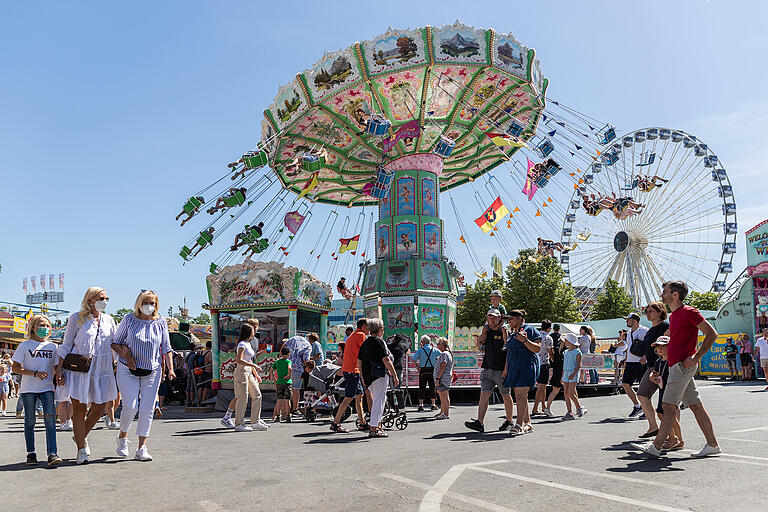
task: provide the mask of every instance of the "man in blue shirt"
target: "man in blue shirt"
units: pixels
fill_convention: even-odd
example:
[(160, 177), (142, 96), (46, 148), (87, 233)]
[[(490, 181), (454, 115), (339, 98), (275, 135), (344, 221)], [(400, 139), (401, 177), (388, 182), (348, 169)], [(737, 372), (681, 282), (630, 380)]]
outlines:
[(419, 371), (419, 387), (418, 400), (419, 398), (418, 412), (424, 412), (424, 400), (427, 395), (426, 390), (428, 385), (430, 389), (429, 397), (430, 403), (430, 410), (436, 410), (434, 399), (435, 391), (435, 385), (433, 377), (433, 371), (439, 351), (432, 346), (431, 339), (428, 335), (423, 335), (420, 339), (420, 348), (413, 354), (412, 359), (416, 365)]

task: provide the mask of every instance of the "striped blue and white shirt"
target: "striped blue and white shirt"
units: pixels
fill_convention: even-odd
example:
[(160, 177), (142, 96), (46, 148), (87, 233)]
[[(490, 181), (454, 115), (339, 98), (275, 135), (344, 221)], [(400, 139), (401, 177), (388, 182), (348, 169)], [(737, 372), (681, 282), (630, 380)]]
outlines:
[[(161, 317), (155, 320), (142, 320), (137, 318), (132, 314), (127, 314), (120, 323), (114, 336), (113, 343), (128, 346), (135, 361), (137, 368), (153, 370), (160, 366), (161, 356), (173, 351), (170, 344), (168, 327), (166, 321)], [(119, 355), (118, 362), (128, 365), (123, 357)]]

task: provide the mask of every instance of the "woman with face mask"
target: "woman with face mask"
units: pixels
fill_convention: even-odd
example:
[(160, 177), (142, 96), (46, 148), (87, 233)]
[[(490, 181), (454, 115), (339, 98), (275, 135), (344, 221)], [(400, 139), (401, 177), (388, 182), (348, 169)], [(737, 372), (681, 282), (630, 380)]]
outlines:
[(123, 407), (121, 415), (120, 432), (117, 441), (117, 454), (124, 457), (128, 455), (128, 444), (127, 433), (133, 419), (138, 411), (139, 416), (137, 428), (138, 445), (134, 460), (143, 461), (152, 461), (146, 445), (154, 414), (154, 405), (162, 375), (161, 357), (165, 359), (168, 378), (173, 381), (175, 375), (167, 322), (158, 314), (159, 308), (158, 298), (154, 291), (144, 289), (136, 299), (133, 312), (126, 315), (118, 327), (112, 342), (112, 348), (118, 355), (117, 383), (122, 394)]
[[(71, 315), (68, 321), (63, 342), (58, 351), (59, 361), (57, 376), (63, 379), (72, 403), (72, 423), (75, 442), (78, 448), (76, 464), (87, 464), (90, 451), (87, 441), (87, 436), (104, 413), (105, 403), (117, 398), (117, 390), (113, 370), (113, 357), (110, 344), (116, 330), (116, 325), (112, 317), (104, 313), (109, 301), (107, 293), (102, 287), (89, 287), (82, 300), (80, 311)], [(79, 370), (61, 369), (63, 363), (69, 354), (78, 355), (90, 359), (90, 366)]]

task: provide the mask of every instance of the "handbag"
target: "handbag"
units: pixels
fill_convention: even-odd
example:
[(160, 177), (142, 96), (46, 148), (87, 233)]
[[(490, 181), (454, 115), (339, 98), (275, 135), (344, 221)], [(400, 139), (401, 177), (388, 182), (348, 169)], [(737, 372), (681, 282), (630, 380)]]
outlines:
[(645, 349), (644, 342), (641, 340), (634, 339), (634, 334), (631, 334), (632, 338), (632, 342), (629, 349), (630, 353), (638, 357), (642, 357), (645, 356)]
[[(62, 368), (68, 370), (81, 373), (87, 373), (90, 369), (92, 358), (79, 354), (73, 354), (72, 351), (74, 347), (74, 340), (73, 345), (70, 351), (64, 359), (62, 364)], [(100, 332), (100, 323), (101, 315), (97, 322), (97, 328), (96, 338), (97, 340)]]

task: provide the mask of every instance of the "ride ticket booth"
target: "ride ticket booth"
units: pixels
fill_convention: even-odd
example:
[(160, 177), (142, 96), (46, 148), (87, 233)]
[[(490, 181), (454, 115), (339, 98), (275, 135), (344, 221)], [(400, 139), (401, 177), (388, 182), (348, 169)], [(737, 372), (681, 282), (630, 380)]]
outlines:
[(256, 350), (269, 350), (266, 354), (257, 357), (256, 361), (262, 368), (262, 387), (268, 389), (273, 388), (272, 367), (284, 339), (313, 332), (317, 333), (325, 351), (328, 344), (328, 313), (331, 309), (331, 287), (303, 270), (293, 267), (286, 267), (276, 262), (261, 262), (247, 261), (240, 264), (225, 267), (206, 277), (209, 300), (203, 307), (211, 312), (211, 332), (213, 367), (213, 389), (233, 389), (233, 375), (236, 364), (236, 349), (241, 325), (251, 318), (259, 319), (259, 328), (253, 345)]

